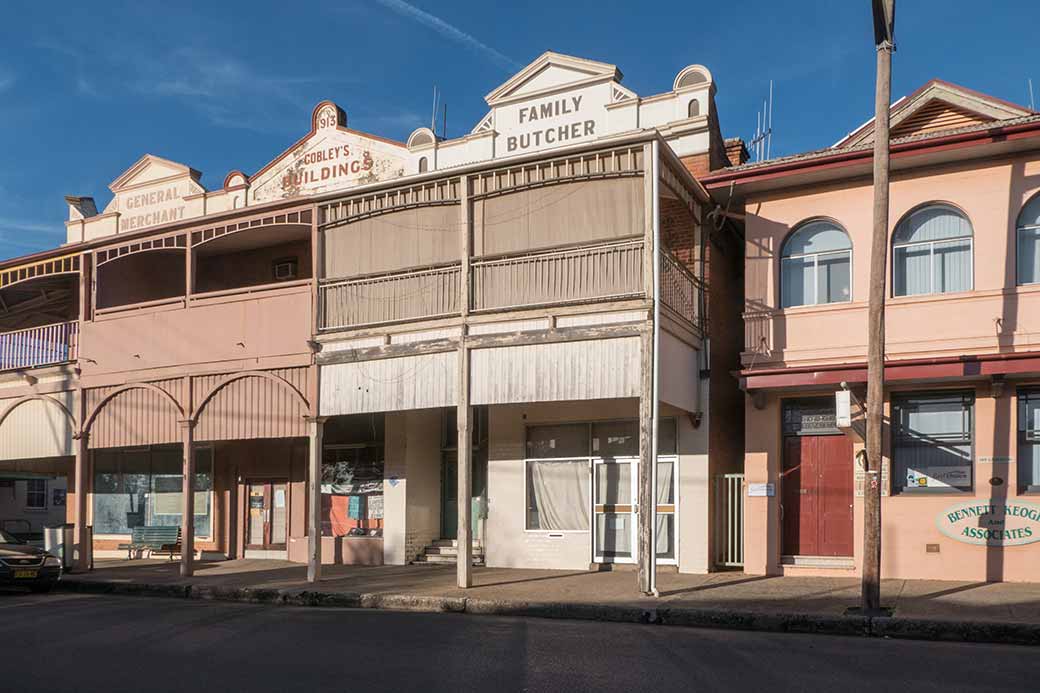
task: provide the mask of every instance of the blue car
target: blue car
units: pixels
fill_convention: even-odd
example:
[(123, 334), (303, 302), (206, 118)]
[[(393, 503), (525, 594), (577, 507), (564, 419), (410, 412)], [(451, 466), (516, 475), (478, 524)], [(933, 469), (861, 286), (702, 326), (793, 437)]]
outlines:
[(49, 592), (62, 575), (61, 559), (47, 553), (42, 549), (28, 545), (6, 532), (0, 530), (0, 586), (24, 586), (37, 593)]

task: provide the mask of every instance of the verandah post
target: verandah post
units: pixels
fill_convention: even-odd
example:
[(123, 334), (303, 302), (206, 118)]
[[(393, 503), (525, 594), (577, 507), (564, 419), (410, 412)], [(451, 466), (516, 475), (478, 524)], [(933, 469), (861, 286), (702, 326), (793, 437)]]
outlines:
[(459, 231), (460, 263), (459, 309), (462, 320), (458, 354), (457, 435), (457, 501), (458, 505), (457, 536), (457, 587), (468, 588), (472, 585), (472, 536), (471, 521), (472, 475), (470, 419), (470, 350), (466, 343), (468, 331), (466, 322), (470, 306), (470, 262), (471, 250), (469, 177), (463, 176), (459, 180), (460, 192), (460, 227)]
[(321, 542), (321, 522), (322, 508), (321, 489), (323, 446), (323, 432), (325, 417), (307, 417), (309, 440), (308, 476), (308, 563), (307, 580), (311, 583), (317, 582), (321, 576), (322, 557)]
[(182, 509), (181, 532), (181, 559), (180, 574), (185, 577), (193, 576), (194, 562), (194, 503), (195, 471), (194, 448), (194, 429), (195, 421), (191, 419), (180, 420), (182, 432)]

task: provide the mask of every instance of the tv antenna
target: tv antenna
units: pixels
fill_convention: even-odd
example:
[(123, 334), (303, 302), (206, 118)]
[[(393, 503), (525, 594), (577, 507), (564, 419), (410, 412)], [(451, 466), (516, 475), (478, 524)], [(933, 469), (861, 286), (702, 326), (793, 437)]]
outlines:
[(436, 126), (437, 113), (438, 109), (439, 93), (438, 87), (434, 84), (433, 91), (433, 102), (432, 109), (430, 130), (435, 133), (437, 129)]
[(750, 139), (750, 150), (756, 162), (771, 158), (772, 117), (773, 105), (773, 80), (769, 81), (769, 94), (767, 99), (763, 101), (762, 109), (756, 115), (756, 129), (754, 137)]
[(1030, 109), (1031, 111), (1035, 111), (1034, 97), (1034, 93), (1032, 79), (1028, 78), (1029, 99)]

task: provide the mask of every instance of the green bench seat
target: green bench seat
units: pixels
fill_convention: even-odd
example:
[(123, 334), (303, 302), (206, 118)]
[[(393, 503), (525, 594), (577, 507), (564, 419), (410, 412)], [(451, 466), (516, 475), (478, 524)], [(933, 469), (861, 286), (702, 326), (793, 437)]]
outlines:
[(126, 549), (128, 553), (128, 560), (132, 559), (134, 551), (142, 552), (146, 550), (152, 555), (166, 553), (173, 561), (173, 555), (181, 553), (181, 532), (180, 527), (172, 526), (143, 526), (131, 528), (131, 542), (119, 544), (119, 549)]

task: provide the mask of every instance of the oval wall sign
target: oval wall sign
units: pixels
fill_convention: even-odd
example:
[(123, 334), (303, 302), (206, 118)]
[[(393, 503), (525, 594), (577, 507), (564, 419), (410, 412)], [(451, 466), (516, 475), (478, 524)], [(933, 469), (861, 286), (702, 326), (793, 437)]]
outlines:
[(937, 518), (938, 529), (945, 535), (960, 542), (985, 546), (1018, 546), (1040, 541), (1040, 506), (1016, 500), (1009, 500), (1002, 503), (993, 503), (978, 499), (951, 506), (941, 512)]

